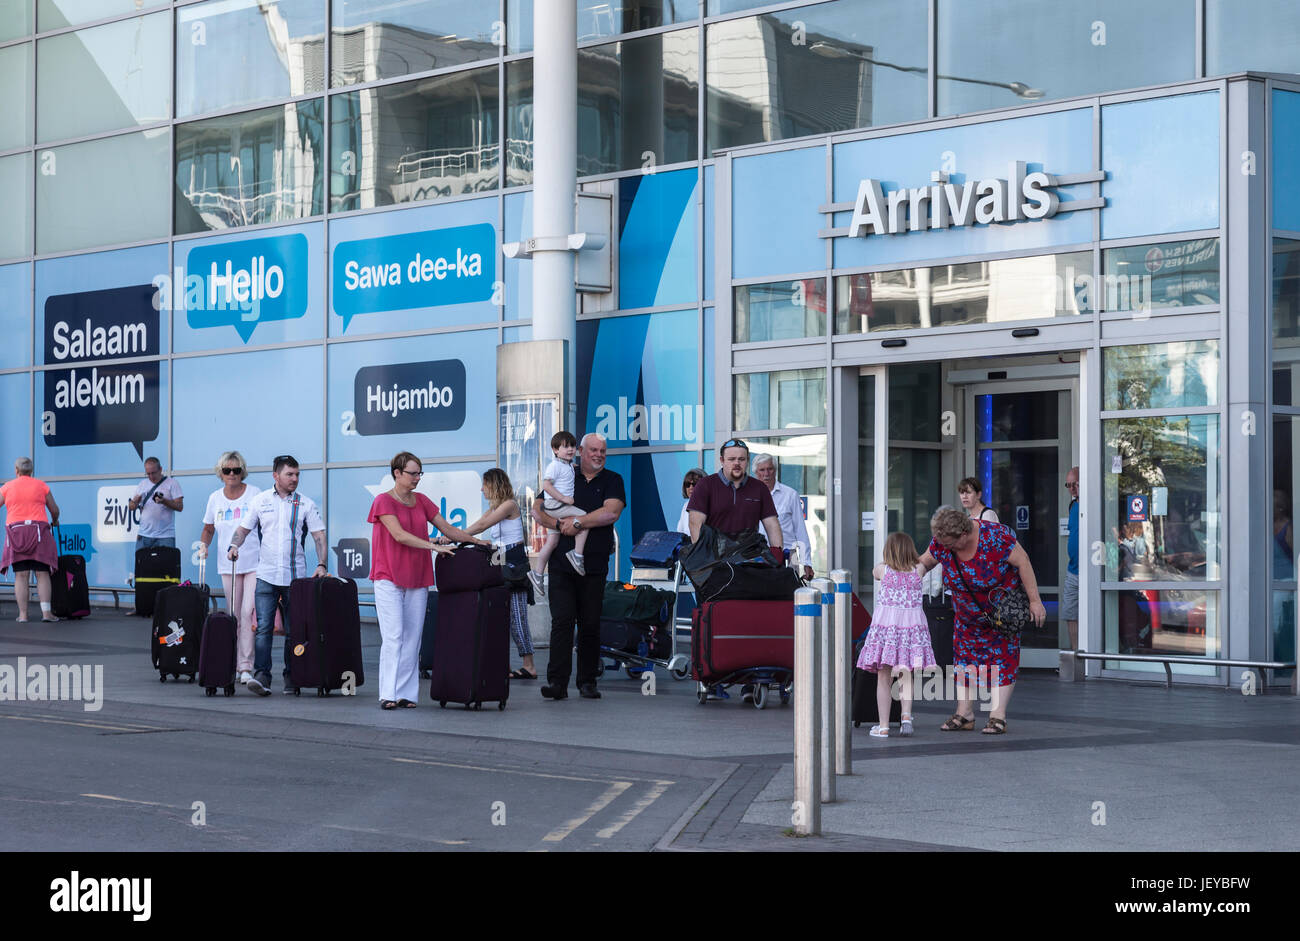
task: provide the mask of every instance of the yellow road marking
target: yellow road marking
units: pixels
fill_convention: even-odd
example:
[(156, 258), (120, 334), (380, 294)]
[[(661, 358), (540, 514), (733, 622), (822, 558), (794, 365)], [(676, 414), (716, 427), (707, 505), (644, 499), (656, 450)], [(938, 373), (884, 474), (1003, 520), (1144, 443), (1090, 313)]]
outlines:
[(616, 781), (580, 815), (576, 817), (552, 831), (542, 838), (544, 842), (559, 842), (602, 810), (621, 794), (632, 786), (631, 782), (621, 781)]
[(630, 822), (660, 797), (673, 782), (669, 781), (656, 781), (649, 790), (630, 810), (626, 812), (613, 824), (597, 832), (597, 838), (607, 839), (611, 837)]
[(0, 713), (0, 717), (20, 721), (28, 721), (70, 725), (89, 728), (131, 732), (150, 731), (162, 730), (157, 728), (143, 726), (131, 727), (110, 725), (101, 723), (76, 722), (68, 720), (30, 716), (4, 715)]
[(466, 845), (470, 842), (466, 840), (446, 840), (419, 836), (407, 833), (398, 834), (378, 829), (328, 824), (324, 824), (324, 828), (337, 829), (346, 831), (366, 833), (385, 836), (399, 836), (408, 838), (413, 836), (417, 839), (428, 842), (432, 842), (445, 845)]

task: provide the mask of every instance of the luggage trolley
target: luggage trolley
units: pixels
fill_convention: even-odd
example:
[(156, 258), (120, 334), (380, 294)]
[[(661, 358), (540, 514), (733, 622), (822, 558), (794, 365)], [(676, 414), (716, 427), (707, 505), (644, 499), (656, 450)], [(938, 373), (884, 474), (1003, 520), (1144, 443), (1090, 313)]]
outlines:
[[(624, 668), (630, 678), (637, 678), (646, 670), (657, 666), (667, 670), (675, 680), (685, 680), (691, 676), (690, 655), (679, 651), (680, 631), (685, 627), (685, 643), (689, 649), (691, 619), (689, 613), (683, 618), (678, 610), (683, 581), (689, 594), (691, 590), (678, 559), (678, 551), (684, 537), (679, 533), (653, 532), (645, 534), (632, 552), (632, 566), (629, 583), (638, 586), (644, 585), (671, 592), (674, 598), (673, 608), (668, 621), (671, 641), (668, 655), (662, 659), (653, 657), (643, 640), (634, 652), (601, 645), (602, 662), (598, 671), (599, 676), (606, 670), (604, 659), (609, 658), (613, 670)], [(618, 579), (617, 560), (614, 579)], [(616, 560), (618, 550), (616, 536), (615, 545)]]

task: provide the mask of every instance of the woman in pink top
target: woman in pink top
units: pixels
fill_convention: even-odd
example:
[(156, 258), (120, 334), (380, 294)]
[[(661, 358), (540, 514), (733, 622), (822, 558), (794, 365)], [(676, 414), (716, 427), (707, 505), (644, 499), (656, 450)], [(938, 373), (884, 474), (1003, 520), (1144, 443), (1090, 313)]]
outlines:
[(19, 612), (17, 622), (27, 622), (30, 586), (29, 572), (35, 572), (43, 622), (57, 622), (52, 612), (52, 591), (51, 572), (57, 568), (57, 546), (46, 515), (47, 508), (54, 524), (58, 523), (59, 509), (48, 486), (41, 480), (34, 478), (34, 465), (30, 457), (22, 457), (15, 461), (15, 478), (0, 487), (0, 503), (7, 511), (5, 545), (0, 561), (0, 573), (4, 573), (12, 565), (15, 575), (15, 595)]
[(381, 709), (414, 708), (418, 697), (418, 658), (429, 588), (435, 583), (431, 552), (453, 553), (452, 547), (438, 545), (427, 538), (429, 524), (454, 541), (488, 545), (446, 522), (431, 499), (415, 491), (423, 475), (421, 460), (407, 451), (394, 456), (390, 465), (395, 487), (374, 499), (367, 521), (373, 524), (371, 543), (372, 561), (370, 576), (373, 583), (377, 616), (381, 633), (379, 673), (379, 696)]

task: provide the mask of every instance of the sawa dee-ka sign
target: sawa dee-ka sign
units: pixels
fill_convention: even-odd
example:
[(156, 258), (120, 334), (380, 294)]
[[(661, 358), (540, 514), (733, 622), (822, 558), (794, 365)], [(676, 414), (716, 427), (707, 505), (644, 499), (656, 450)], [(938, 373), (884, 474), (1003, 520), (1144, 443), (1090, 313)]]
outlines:
[[(159, 364), (155, 362), (112, 362), (159, 355), (159, 315), (153, 285), (143, 285), (49, 297), (45, 305), (44, 362), (48, 365), (71, 365), (70, 369), (48, 369), (44, 374), (42, 437), (47, 447), (56, 447), (129, 442), (143, 459), (144, 442), (157, 438), (159, 422)], [(92, 366), (72, 365), (92, 362)]]

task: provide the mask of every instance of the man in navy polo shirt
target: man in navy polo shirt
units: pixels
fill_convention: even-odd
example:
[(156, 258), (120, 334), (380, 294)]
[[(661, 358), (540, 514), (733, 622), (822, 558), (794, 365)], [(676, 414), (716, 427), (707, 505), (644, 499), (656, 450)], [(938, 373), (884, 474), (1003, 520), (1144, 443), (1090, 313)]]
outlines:
[[(548, 564), (549, 582), (548, 596), (552, 625), (546, 684), (539, 690), (544, 699), (565, 700), (572, 667), (575, 625), (577, 632), (577, 685), (582, 698), (601, 699), (596, 683), (599, 660), (600, 620), (609, 555), (614, 551), (613, 526), (627, 503), (622, 476), (605, 467), (607, 441), (597, 433), (587, 433), (579, 443), (579, 468), (574, 477), (573, 505), (585, 511), (585, 515), (557, 520), (546, 513), (540, 496), (533, 504), (532, 517), (544, 526), (560, 531), (561, 539)], [(577, 574), (564, 554), (574, 548), (574, 535), (583, 530), (589, 531), (583, 555), (585, 574)]]
[(755, 530), (761, 524), (766, 534), (773, 557), (783, 563), (783, 538), (775, 505), (767, 485), (748, 474), (749, 448), (741, 439), (731, 439), (720, 447), (721, 468), (718, 473), (699, 480), (696, 484), (687, 508), (692, 543), (698, 541), (701, 528), (706, 523), (716, 530), (731, 535)]

